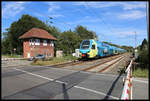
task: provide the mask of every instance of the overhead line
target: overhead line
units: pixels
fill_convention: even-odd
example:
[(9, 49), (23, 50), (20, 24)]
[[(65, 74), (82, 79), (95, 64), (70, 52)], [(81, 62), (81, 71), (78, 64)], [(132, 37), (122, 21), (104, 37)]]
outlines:
[[(105, 24), (111, 32), (114, 33), (110, 30), (110, 27), (104, 21), (101, 17), (99, 18), (99, 17), (94, 10), (93, 11), (89, 11), (95, 15), (96, 15), (97, 18), (100, 19), (103, 22), (103, 24)], [(89, 5), (86, 3), (86, 4), (89, 7)], [(95, 13), (93, 13), (94, 11)], [(109, 40), (111, 42), (111, 40)], [(101, 19), (100, 18), (101, 18)]]
[[(27, 8), (32, 8), (29, 10), (35, 11), (41, 14), (42, 13), (38, 11), (33, 8), (28, 6)], [(61, 22), (65, 24), (66, 24), (70, 27), (73, 27), (68, 24), (62, 21)], [(52, 16), (50, 16), (42, 14), (43, 15), (46, 17), (48, 17), (48, 18)], [(54, 18), (54, 20), (55, 20), (55, 19)], [(58, 19), (57, 18), (57, 20), (58, 20)], [(59, 19), (59, 21), (60, 21), (60, 20)]]

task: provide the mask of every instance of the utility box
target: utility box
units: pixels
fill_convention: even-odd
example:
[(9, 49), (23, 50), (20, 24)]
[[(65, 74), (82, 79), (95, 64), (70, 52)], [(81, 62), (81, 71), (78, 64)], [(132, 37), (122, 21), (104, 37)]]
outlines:
[(137, 59), (138, 55), (138, 50), (136, 48), (135, 51), (134, 58)]
[(63, 51), (56, 51), (56, 57), (62, 57), (63, 55)]
[(76, 52), (75, 56), (78, 57), (79, 57), (79, 52), (80, 54), (79, 49), (75, 49), (75, 54)]

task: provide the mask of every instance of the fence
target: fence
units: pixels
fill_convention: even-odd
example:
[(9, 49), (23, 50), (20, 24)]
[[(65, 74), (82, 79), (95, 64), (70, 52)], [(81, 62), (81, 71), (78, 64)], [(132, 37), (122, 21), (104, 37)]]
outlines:
[(124, 79), (124, 86), (121, 98), (123, 100), (127, 100), (132, 99), (132, 77), (131, 79), (132, 75), (132, 69), (133, 59), (132, 59), (125, 72), (127, 73), (126, 79)]

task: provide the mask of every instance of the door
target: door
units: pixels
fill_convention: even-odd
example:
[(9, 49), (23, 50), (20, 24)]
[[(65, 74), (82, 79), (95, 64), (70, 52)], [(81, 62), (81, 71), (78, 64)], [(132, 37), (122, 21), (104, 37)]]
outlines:
[(27, 58), (30, 58), (30, 53), (27, 53)]

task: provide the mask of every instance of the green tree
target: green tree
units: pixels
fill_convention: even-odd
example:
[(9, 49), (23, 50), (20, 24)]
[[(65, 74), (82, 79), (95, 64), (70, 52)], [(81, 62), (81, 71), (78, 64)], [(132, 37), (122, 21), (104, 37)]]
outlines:
[(145, 38), (142, 42), (142, 44), (141, 44), (139, 49), (138, 52), (138, 57), (136, 61), (140, 63), (140, 67), (143, 68), (149, 68), (149, 54), (148, 47), (148, 43), (146, 39)]
[(140, 47), (140, 51), (141, 50), (148, 48), (148, 43), (146, 39), (144, 37), (144, 41), (143, 39), (142, 43)]
[[(48, 26), (43, 22), (35, 17), (33, 17), (29, 15), (22, 15), (22, 16), (19, 20), (12, 23), (10, 27), (10, 28), (7, 29), (8, 36), (5, 38), (8, 40), (4, 40), (9, 42), (3, 42), (8, 44), (6, 45), (8, 46), (4, 46), (7, 44), (3, 44), (3, 48), (4, 48), (8, 49), (6, 50), (11, 52), (12, 53), (13, 53), (13, 49), (16, 48), (16, 53), (18, 54), (22, 54), (23, 50), (23, 41), (19, 39), (19, 37), (29, 30), (34, 27), (39, 28), (46, 30), (48, 30)], [(4, 49), (3, 49), (3, 50), (7, 51)], [(8, 48), (5, 47), (10, 47)]]
[(80, 25), (78, 25), (75, 29), (75, 31), (74, 31), (76, 35), (80, 37), (82, 40), (87, 39), (97, 39), (98, 38), (95, 32), (91, 31), (84, 27)]
[(48, 30), (47, 31), (56, 38), (56, 41), (54, 41), (55, 46), (54, 50), (54, 54), (56, 57), (56, 51), (59, 50), (59, 41), (57, 41), (61, 33), (59, 29), (54, 26), (46, 25), (48, 26)]
[(76, 51), (74, 50), (78, 48), (79, 48), (80, 43), (79, 39), (80, 41), (80, 37), (75, 34), (75, 33), (70, 30), (68, 31), (64, 31), (59, 37), (59, 41), (58, 39), (59, 45), (58, 46), (60, 47), (58, 47), (61, 51), (62, 49), (65, 54), (70, 54)]

